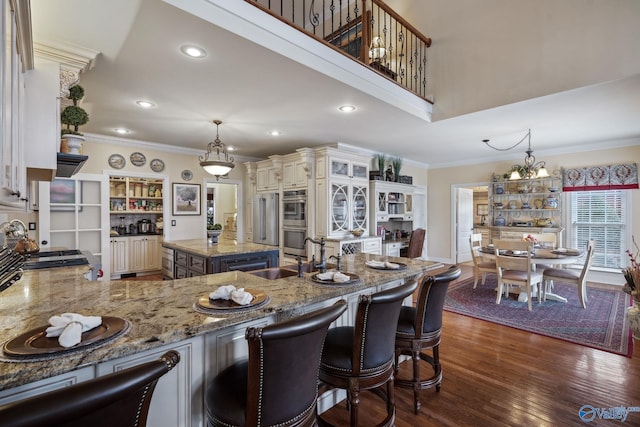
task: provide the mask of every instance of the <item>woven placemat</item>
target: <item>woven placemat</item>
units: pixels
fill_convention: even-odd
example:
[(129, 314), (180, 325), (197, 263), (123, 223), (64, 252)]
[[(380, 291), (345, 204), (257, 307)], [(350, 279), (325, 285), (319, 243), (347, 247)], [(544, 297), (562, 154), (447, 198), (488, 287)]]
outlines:
[(96, 349), (113, 341), (128, 333), (131, 328), (131, 323), (125, 319), (125, 325), (123, 329), (117, 333), (103, 340), (82, 346), (67, 348), (54, 353), (49, 353), (45, 355), (32, 355), (19, 357), (7, 356), (2, 349), (5, 346), (0, 347), (0, 362), (18, 363), (47, 361), (76, 354), (80, 352)]
[(245, 307), (239, 306), (238, 308), (218, 309), (208, 309), (200, 306), (196, 303), (193, 303), (193, 309), (197, 312), (201, 314), (210, 315), (225, 315), (234, 314), (238, 313), (251, 311), (259, 309), (265, 306), (270, 302), (271, 298), (268, 296), (266, 296), (265, 300), (259, 304), (254, 305)]

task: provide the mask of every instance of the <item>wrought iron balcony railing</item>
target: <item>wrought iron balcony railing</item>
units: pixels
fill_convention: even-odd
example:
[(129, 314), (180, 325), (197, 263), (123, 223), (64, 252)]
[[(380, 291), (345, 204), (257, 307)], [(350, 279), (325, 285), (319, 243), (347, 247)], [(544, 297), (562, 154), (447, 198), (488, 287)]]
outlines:
[(427, 80), (427, 50), (431, 44), (431, 39), (423, 35), (395, 12), (381, 0), (245, 0), (275, 17), (351, 57), (426, 100)]

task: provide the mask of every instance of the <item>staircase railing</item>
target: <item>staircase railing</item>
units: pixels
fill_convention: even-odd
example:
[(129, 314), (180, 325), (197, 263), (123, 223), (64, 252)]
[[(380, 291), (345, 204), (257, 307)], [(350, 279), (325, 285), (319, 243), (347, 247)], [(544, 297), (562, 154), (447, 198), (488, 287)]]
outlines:
[(431, 44), (431, 39), (423, 35), (381, 0), (245, 0), (275, 17), (360, 62), (426, 100), (427, 80), (427, 50)]

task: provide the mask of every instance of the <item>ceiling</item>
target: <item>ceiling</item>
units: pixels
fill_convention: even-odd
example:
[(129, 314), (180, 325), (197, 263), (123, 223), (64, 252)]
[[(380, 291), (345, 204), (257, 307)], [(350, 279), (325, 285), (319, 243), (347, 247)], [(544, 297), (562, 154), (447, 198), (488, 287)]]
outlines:
[[(639, 40), (640, 34), (632, 23), (640, 22), (640, 1), (613, 0), (610, 10), (599, 4), (566, 21), (552, 22), (555, 16), (575, 16), (574, 11), (547, 10), (559, 6), (555, 0), (536, 1), (533, 16), (522, 17), (524, 2), (494, 0), (495, 14), (469, 0), (390, 0), (386, 2), (405, 16), (420, 16), (411, 23), (434, 40), (429, 55), (431, 96), (434, 100), (432, 116), (408, 111), (423, 102), (417, 98), (402, 105), (391, 98), (407, 99), (407, 94), (382, 76), (344, 57), (332, 62), (344, 63), (339, 70), (320, 64), (287, 54), (295, 48), (267, 49), (245, 32), (242, 37), (208, 21), (178, 8), (197, 10), (220, 0), (31, 0), (34, 41), (44, 44), (80, 47), (100, 52), (93, 67), (80, 76), (86, 95), (81, 105), (90, 113), (90, 121), (79, 130), (85, 133), (203, 150), (216, 137), (212, 119), (221, 119), (220, 139), (236, 149), (234, 156), (257, 158), (293, 152), (296, 148), (341, 143), (435, 167), (523, 157), (525, 146), (506, 152), (493, 151), (480, 141), (486, 138), (499, 147), (510, 147), (532, 129), (532, 146), (537, 156), (640, 143), (640, 50), (626, 39)], [(204, 47), (209, 54), (203, 59), (187, 59), (178, 49), (188, 42)], [(322, 60), (337, 54), (323, 45), (313, 48)], [(350, 115), (338, 112), (338, 105), (353, 104), (358, 109)], [(134, 102), (143, 99), (156, 103), (153, 109), (140, 109)], [(113, 129), (127, 128), (132, 132), (122, 138)], [(269, 134), (274, 128), (282, 133), (276, 138)], [(484, 25), (481, 34), (475, 26), (478, 21)], [(432, 8), (428, 16), (422, 8)], [(607, 20), (602, 14), (614, 14)]]

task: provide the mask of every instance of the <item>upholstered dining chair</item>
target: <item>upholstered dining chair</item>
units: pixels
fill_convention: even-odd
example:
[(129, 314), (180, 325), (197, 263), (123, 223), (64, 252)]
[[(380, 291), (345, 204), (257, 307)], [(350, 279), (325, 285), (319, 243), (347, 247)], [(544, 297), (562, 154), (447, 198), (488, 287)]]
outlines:
[(528, 310), (532, 311), (532, 297), (534, 284), (538, 286), (538, 301), (542, 302), (542, 274), (538, 271), (534, 270), (532, 260), (533, 242), (528, 242), (504, 240), (494, 241), (495, 256), (498, 273), (498, 286), (496, 304), (500, 304), (501, 298), (504, 292), (507, 296), (509, 291), (509, 286), (514, 285), (526, 290), (527, 294)]
[(479, 251), (482, 246), (482, 234), (478, 233), (475, 233), (470, 235), (470, 247), (474, 268), (474, 282), (473, 289), (476, 289), (479, 278), (482, 277), (482, 285), (485, 284), (487, 274), (492, 273), (497, 274), (497, 269), (495, 260), (484, 260)]
[[(395, 404), (393, 390), (394, 345), (396, 328), (402, 303), (405, 298), (413, 293), (417, 287), (417, 282), (414, 280), (406, 284), (371, 295), (360, 295), (355, 320), (355, 326), (342, 326), (329, 329), (323, 351), (319, 375), (320, 384), (319, 395), (333, 388), (345, 389), (347, 393), (347, 404), (350, 414), (350, 426), (358, 426), (359, 397), (362, 390), (370, 390), (386, 401), (386, 417), (378, 426), (392, 426), (395, 422)], [(320, 416), (318, 420), (320, 426), (331, 425)]]
[(544, 301), (546, 292), (552, 288), (554, 280), (556, 282), (575, 284), (578, 289), (579, 300), (583, 308), (586, 308), (587, 300), (586, 277), (591, 265), (595, 248), (595, 240), (589, 240), (587, 246), (587, 250), (583, 267), (580, 271), (564, 268), (545, 268), (543, 271), (543, 280), (545, 284), (544, 288), (543, 299)]
[(87, 381), (18, 401), (0, 406), (0, 424), (4, 427), (38, 427), (45, 426), (68, 427), (80, 427), (145, 426), (154, 389), (158, 380), (178, 363), (180, 359), (178, 351), (170, 350), (158, 359)]
[(418, 258), (422, 255), (422, 251), (426, 234), (426, 230), (421, 228), (412, 231), (410, 238), (408, 247), (405, 249), (401, 249), (400, 256), (410, 258)]
[[(414, 411), (417, 415), (420, 409), (419, 391), (433, 387), (439, 392), (442, 379), (442, 372), (439, 354), (439, 347), (441, 336), (443, 307), (449, 283), (461, 276), (461, 269), (457, 266), (451, 266), (448, 270), (436, 275), (425, 275), (419, 280), (420, 284), (417, 303), (415, 307), (403, 306), (400, 313), (395, 342), (395, 386), (412, 389), (414, 393)], [(411, 355), (412, 361), (413, 375), (411, 379), (398, 378), (398, 363), (400, 355)], [(426, 362), (433, 368), (433, 375), (421, 380), (420, 365), (421, 360)], [(431, 349), (431, 356), (423, 351)]]
[(318, 392), (318, 369), (326, 333), (330, 323), (337, 319), (347, 308), (345, 300), (340, 300), (333, 305), (298, 317), (259, 328), (247, 328), (245, 335), (249, 349), (248, 360), (235, 363), (218, 374), (208, 386), (205, 395), (205, 402), (208, 426), (316, 426), (316, 408)]

